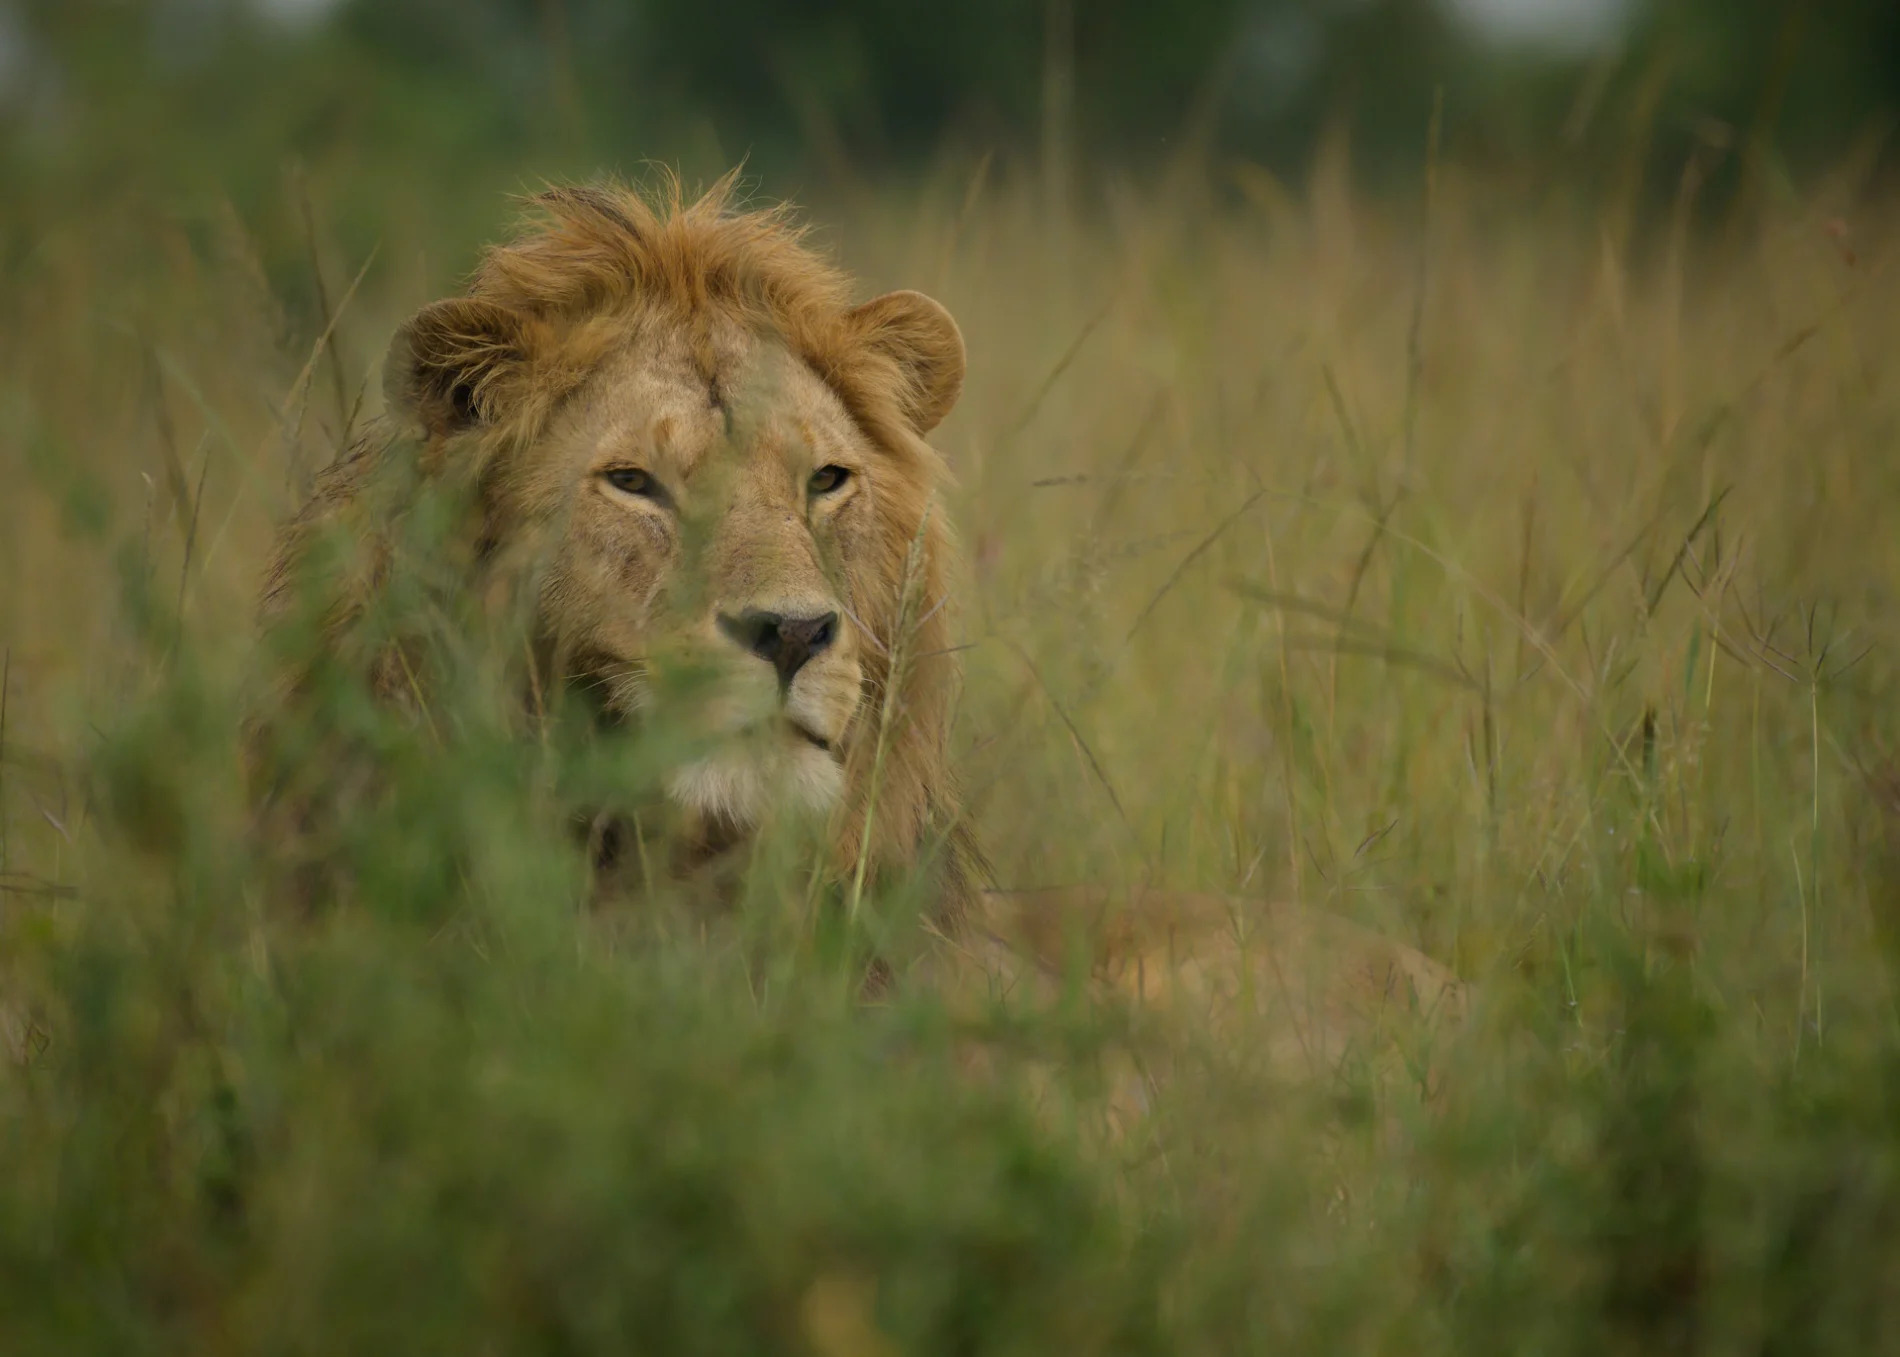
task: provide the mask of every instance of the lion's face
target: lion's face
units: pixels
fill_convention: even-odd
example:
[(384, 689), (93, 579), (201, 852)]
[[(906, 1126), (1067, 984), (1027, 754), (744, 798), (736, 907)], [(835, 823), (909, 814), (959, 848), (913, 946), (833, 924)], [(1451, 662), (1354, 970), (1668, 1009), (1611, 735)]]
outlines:
[[(463, 294), (424, 306), (394, 337), (383, 373), (392, 433), (417, 440), (423, 474), (477, 489), (482, 521), (469, 524), (484, 596), (531, 602), (538, 702), (550, 681), (596, 694), (611, 716), (667, 735), (652, 745), (681, 751), (665, 776), (670, 795), (707, 829), (749, 831), (779, 809), (828, 810), (832, 859), (879, 871), (940, 863), (946, 898), (960, 898), (974, 851), (960, 822), (946, 756), (957, 671), (947, 603), (954, 543), (939, 500), (946, 465), (926, 440), (960, 395), (966, 357), (957, 324), (939, 303), (903, 290), (854, 305), (848, 280), (806, 250), (782, 212), (728, 212), (729, 179), (696, 203), (655, 204), (611, 187), (552, 190), (536, 199), (541, 219), (511, 242), (491, 249)], [(275, 571), (281, 596), (325, 501), (341, 510), (379, 462), (351, 458), (290, 535)]]
[(865, 703), (861, 656), (880, 642), (865, 619), (887, 611), (873, 595), (885, 584), (874, 547), (888, 536), (892, 470), (829, 387), (779, 343), (729, 324), (695, 343), (683, 328), (653, 323), (608, 357), (553, 415), (510, 493), (521, 518), (547, 525), (553, 537), (538, 592), (539, 624), (568, 676), (596, 684), (614, 712), (687, 732), (700, 752), (670, 775), (670, 794), (691, 809), (740, 824), (756, 823), (775, 804), (827, 809), (844, 787), (844, 764)]

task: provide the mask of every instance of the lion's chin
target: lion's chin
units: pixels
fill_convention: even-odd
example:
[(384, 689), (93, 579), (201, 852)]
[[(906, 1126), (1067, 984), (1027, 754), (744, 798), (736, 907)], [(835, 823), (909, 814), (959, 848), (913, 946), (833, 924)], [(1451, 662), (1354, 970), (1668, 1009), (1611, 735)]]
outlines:
[(668, 794), (682, 808), (739, 827), (754, 828), (776, 813), (825, 814), (837, 803), (843, 793), (843, 769), (827, 749), (807, 739), (788, 740), (770, 749), (752, 746), (723, 751), (680, 767), (668, 779)]

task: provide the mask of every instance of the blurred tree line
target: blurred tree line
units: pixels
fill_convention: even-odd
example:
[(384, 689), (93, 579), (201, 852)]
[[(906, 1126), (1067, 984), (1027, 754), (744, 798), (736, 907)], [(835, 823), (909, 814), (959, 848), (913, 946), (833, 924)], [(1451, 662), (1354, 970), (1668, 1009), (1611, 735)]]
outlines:
[(348, 155), (364, 173), (383, 165), (394, 184), (452, 182), (530, 163), (550, 174), (658, 157), (699, 171), (746, 154), (758, 170), (892, 175), (945, 154), (987, 153), (1144, 166), (1199, 151), (1246, 157), (1281, 172), (1296, 171), (1328, 127), (1350, 131), (1356, 165), (1372, 176), (1417, 164), (1441, 90), (1447, 153), (1543, 175), (1555, 167), (1586, 179), (1639, 158), (1665, 184), (1689, 157), (1713, 149), (1730, 173), (1878, 160), (1900, 107), (1900, 2), (1882, 0), (1598, 0), (1627, 12), (1617, 34), (1604, 43), (1505, 43), (1455, 0), (869, 0), (0, 0), (0, 174), (91, 185), (147, 174), (171, 182), (205, 172), (228, 182), (294, 157), (309, 163)]

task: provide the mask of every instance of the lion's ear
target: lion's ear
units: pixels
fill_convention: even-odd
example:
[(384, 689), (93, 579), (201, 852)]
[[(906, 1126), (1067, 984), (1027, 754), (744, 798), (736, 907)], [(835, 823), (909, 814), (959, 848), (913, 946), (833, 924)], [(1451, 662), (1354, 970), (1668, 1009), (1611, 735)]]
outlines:
[(526, 320), (503, 306), (471, 299), (455, 298), (428, 305), (403, 325), (393, 338), (383, 368), (383, 389), (390, 414), (426, 436), (450, 435), (495, 420), (510, 378), (523, 370), (529, 359)]
[(965, 348), (959, 328), (947, 309), (931, 298), (915, 291), (903, 290), (886, 293), (852, 310), (847, 316), (865, 344), (895, 360), (907, 383), (903, 396), (905, 414), (918, 433), (927, 433), (945, 418), (961, 394), (965, 371)]

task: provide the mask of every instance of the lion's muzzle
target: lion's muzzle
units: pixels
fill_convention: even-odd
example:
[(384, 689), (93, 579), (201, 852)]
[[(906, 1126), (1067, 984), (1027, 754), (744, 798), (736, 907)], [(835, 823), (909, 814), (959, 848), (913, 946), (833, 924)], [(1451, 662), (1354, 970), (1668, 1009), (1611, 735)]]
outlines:
[(722, 613), (717, 620), (720, 631), (734, 642), (774, 667), (782, 691), (789, 689), (794, 678), (807, 662), (830, 647), (837, 634), (838, 618), (836, 611), (827, 611), (817, 616), (789, 617), (782, 613), (755, 609), (747, 609), (736, 616)]

